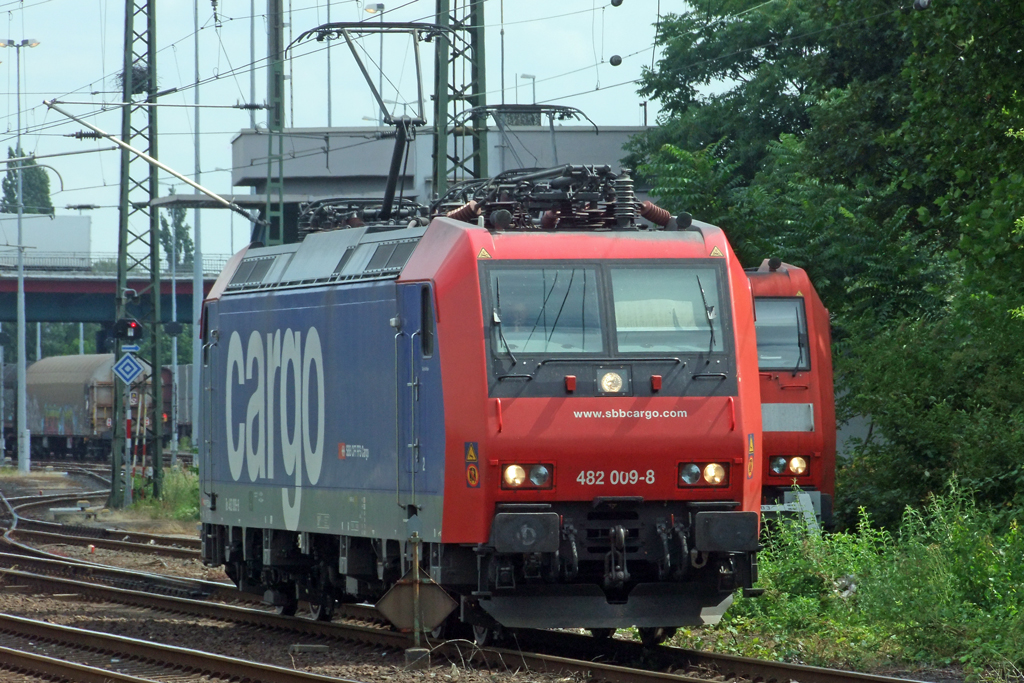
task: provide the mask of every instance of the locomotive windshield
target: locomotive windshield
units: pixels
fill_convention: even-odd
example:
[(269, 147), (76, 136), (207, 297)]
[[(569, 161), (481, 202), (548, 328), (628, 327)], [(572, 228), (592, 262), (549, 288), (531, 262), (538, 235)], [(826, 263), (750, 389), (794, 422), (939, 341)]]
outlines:
[(757, 346), (760, 370), (806, 370), (810, 368), (807, 338), (807, 329), (804, 302), (802, 298), (756, 298), (755, 302)]
[(602, 352), (603, 338), (599, 310), (597, 271), (591, 267), (554, 267), (548, 268), (491, 269), (490, 284), (492, 298), (493, 344), (499, 353), (514, 353), (573, 354)]
[(722, 351), (724, 342), (721, 320), (716, 270), (709, 268), (696, 268), (640, 267), (634, 268), (611, 268), (611, 278), (617, 347), (620, 353), (667, 352), (701, 352)]
[(485, 316), (489, 329), (492, 352), (511, 361), (520, 354), (576, 356), (585, 355), (711, 353), (727, 351), (728, 307), (721, 289), (721, 274), (715, 265), (660, 261), (649, 263), (635, 261), (603, 264), (562, 262), (540, 265), (536, 263), (489, 264), (485, 265)]

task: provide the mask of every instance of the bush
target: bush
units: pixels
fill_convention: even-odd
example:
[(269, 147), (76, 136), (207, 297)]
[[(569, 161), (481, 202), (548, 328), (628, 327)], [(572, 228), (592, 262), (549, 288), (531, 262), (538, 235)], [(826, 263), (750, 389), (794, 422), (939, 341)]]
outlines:
[(1024, 659), (1024, 536), (1016, 520), (1006, 521), (1005, 512), (978, 509), (968, 494), (955, 490), (944, 497), (932, 497), (923, 509), (907, 509), (898, 536), (873, 527), (863, 511), (856, 530), (818, 537), (797, 524), (776, 524), (766, 529), (766, 550), (760, 554), (760, 585), (767, 590), (760, 598), (738, 600), (717, 627), (684, 632), (676, 638), (685, 646), (709, 646), (722, 651), (828, 666), (860, 668), (961, 665), (972, 676), (1020, 680)]

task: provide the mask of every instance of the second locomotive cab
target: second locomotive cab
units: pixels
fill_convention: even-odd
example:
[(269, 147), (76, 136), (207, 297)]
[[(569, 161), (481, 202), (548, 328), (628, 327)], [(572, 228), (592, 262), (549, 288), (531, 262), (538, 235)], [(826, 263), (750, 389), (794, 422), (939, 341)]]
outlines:
[(381, 225), (350, 219), (348, 228), (309, 232), (300, 244), (246, 249), (230, 262), (205, 304), (201, 471), (204, 559), (210, 565), (223, 565), (235, 583), (292, 613), (301, 599), (326, 619), (337, 601), (378, 599), (411, 568), (413, 547), (431, 578), (459, 600), (458, 617), (483, 633), (503, 627), (583, 627), (599, 631), (636, 625), (648, 641), (679, 626), (718, 622), (735, 590), (755, 583), (761, 489), (761, 414), (753, 307), (746, 276), (721, 229), (633, 202), (630, 180), (607, 169), (566, 166), (546, 172), (502, 176), (463, 188), (445, 216)]

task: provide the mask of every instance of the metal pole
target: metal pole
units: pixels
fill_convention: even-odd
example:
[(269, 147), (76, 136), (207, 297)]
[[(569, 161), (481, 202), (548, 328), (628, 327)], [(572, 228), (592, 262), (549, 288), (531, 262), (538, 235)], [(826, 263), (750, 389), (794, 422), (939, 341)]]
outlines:
[[(0, 343), (0, 462), (6, 462), (6, 434), (5, 430), (6, 424), (5, 401), (6, 385), (4, 369), (4, 347)], [(2, 324), (0, 324), (0, 331), (2, 331)]]
[[(200, 419), (199, 409), (200, 397), (199, 393), (202, 358), (201, 349), (201, 322), (203, 299), (203, 280), (200, 211), (197, 207), (194, 212), (193, 310), (192, 376), (192, 435), (199, 433), (198, 427)], [(196, 181), (199, 182), (201, 175), (199, 135), (200, 129), (200, 108), (196, 107), (194, 115), (195, 146), (194, 167)], [(198, 40), (199, 30), (198, 0), (196, 0), (194, 17), (195, 27), (194, 41), (196, 58), (195, 63), (195, 82), (199, 83), (199, 44)], [(200, 87), (194, 89), (194, 102), (198, 105), (200, 101)], [(254, 73), (251, 73), (250, 91), (255, 92)], [(255, 130), (254, 112), (251, 119), (252, 126)], [(254, 58), (250, 63), (256, 63)], [(193, 443), (194, 450), (197, 444)]]
[[(327, 127), (332, 128), (332, 83), (331, 42), (328, 37), (326, 50), (327, 68)], [(326, 8), (326, 20), (328, 24), (331, 23), (330, 10), (331, 2), (328, 0)]]
[(413, 610), (414, 648), (421, 648), (421, 640), (422, 622), (420, 596), (420, 538), (418, 532), (413, 531), (411, 541), (413, 556), (414, 591), (413, 598)]
[[(84, 355), (84, 323), (79, 323), (79, 355)], [(2, 362), (1, 358), (0, 362)]]
[[(172, 423), (171, 456), (171, 467), (177, 466), (178, 442), (178, 424), (177, 415), (179, 386), (178, 371), (178, 336), (176, 332), (171, 338), (172, 369), (171, 386), (172, 384), (170, 414)], [(176, 272), (177, 253), (176, 248), (176, 227), (174, 223), (172, 213), (171, 230), (171, 252), (170, 256), (171, 270), (171, 295), (172, 323), (177, 323)]]
[[(500, 34), (500, 64), (501, 86), (501, 104), (505, 104), (505, 42), (504, 38), (505, 36), (503, 10), (503, 0), (501, 0), (500, 7), (500, 23), (501, 27)], [(504, 162), (502, 162), (502, 171), (504, 171)]]
[(37, 361), (42, 359), (41, 338), (41, 322), (37, 322), (36, 347), (36, 359)]
[[(255, 30), (255, 0), (250, 0), (250, 102), (255, 104), (256, 100), (255, 88), (256, 90), (256, 73)], [(254, 108), (250, 112), (250, 127), (255, 131), (256, 125), (256, 113)], [(196, 7), (199, 5), (197, 0)], [(196, 20), (197, 25), (199, 20)]]
[(80, 117), (74, 116), (53, 102), (44, 100), (45, 105), (84, 126), (115, 143), (124, 153), (129, 153), (166, 172), (214, 200), (224, 207), (242, 215), (254, 223), (260, 223), (260, 221), (236, 204), (213, 192), (149, 155), (106, 132)]
[(549, 124), (553, 157), (553, 165), (557, 166), (559, 162), (558, 161), (557, 149), (555, 132), (554, 121), (554, 114), (549, 114)]
[[(152, 321), (150, 337), (151, 359), (151, 371), (150, 390), (146, 390), (144, 384), (139, 396), (150, 396), (150, 401), (141, 400), (138, 418), (141, 437), (139, 441), (143, 449), (143, 466), (147, 455), (151, 458), (153, 497), (158, 500), (162, 498), (164, 485), (162, 424), (161, 419), (163, 408), (162, 372), (164, 355), (161, 303), (162, 286), (161, 275), (159, 210), (150, 206), (149, 211), (150, 282), (152, 303)], [(155, 103), (157, 92), (157, 36), (156, 27), (157, 0), (148, 0), (147, 12), (148, 93), (147, 102)], [(149, 153), (154, 157), (159, 158), (158, 137), (158, 107), (148, 107)], [(159, 196), (159, 166), (150, 164), (148, 189), (151, 200)], [(147, 439), (152, 436), (151, 447), (147, 449)], [(147, 424), (151, 410), (152, 425)]]
[[(17, 163), (17, 207), (18, 259), (17, 312), (18, 357), (17, 362), (17, 418), (18, 468), (20, 472), (27, 473), (30, 469), (30, 438), (27, 422), (26, 362), (26, 308), (24, 282), (23, 197), (22, 162)], [(17, 155), (21, 155), (20, 57), (21, 46), (15, 44), (16, 56), (17, 140)]]
[[(384, 95), (383, 90), (383, 39), (384, 33), (383, 31), (384, 15), (383, 11), (379, 12), (381, 28), (380, 39), (379, 62), (379, 83), (378, 90), (381, 98), (383, 99)], [(380, 117), (380, 125), (384, 126), (384, 114), (382, 109)]]

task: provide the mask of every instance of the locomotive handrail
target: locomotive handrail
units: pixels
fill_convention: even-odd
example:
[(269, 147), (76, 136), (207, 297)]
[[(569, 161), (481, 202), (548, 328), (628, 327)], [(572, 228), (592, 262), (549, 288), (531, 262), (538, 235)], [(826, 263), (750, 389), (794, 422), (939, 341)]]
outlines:
[(657, 357), (635, 358), (611, 357), (575, 357), (573, 358), (550, 358), (539, 361), (534, 371), (528, 375), (503, 375), (498, 377), (499, 381), (506, 377), (513, 378), (527, 377), (531, 380), (535, 378), (537, 372), (543, 365), (551, 363), (578, 363), (585, 362), (618, 363), (627, 362), (631, 363), (644, 362), (673, 362), (684, 366), (687, 364), (678, 357)]
[(637, 358), (619, 357), (577, 357), (573, 358), (554, 358), (544, 359), (538, 362), (538, 367), (550, 363), (585, 362), (595, 361), (605, 363), (610, 363), (614, 362), (618, 363), (625, 362), (633, 363), (640, 362), (673, 362), (685, 365), (686, 363), (677, 357), (641, 357)]
[[(400, 488), (401, 476), (400, 466), (401, 440), (401, 427), (400, 422), (398, 378), (399, 374), (398, 369), (399, 337), (406, 336), (404, 332), (400, 330), (395, 335), (394, 339), (395, 399), (395, 451), (396, 473), (396, 503), (399, 508), (404, 508), (401, 502)], [(399, 324), (399, 319), (397, 316), (392, 320), (392, 324), (397, 328)]]
[(410, 457), (411, 489), (411, 504), (413, 508), (418, 510), (416, 492), (416, 478), (419, 462), (419, 435), (417, 429), (417, 419), (418, 393), (419, 389), (416, 371), (417, 364), (415, 356), (415, 338), (422, 333), (422, 320), (421, 328), (410, 335), (410, 381), (408, 385), (410, 389), (410, 435), (412, 443), (408, 444), (411, 451)]

